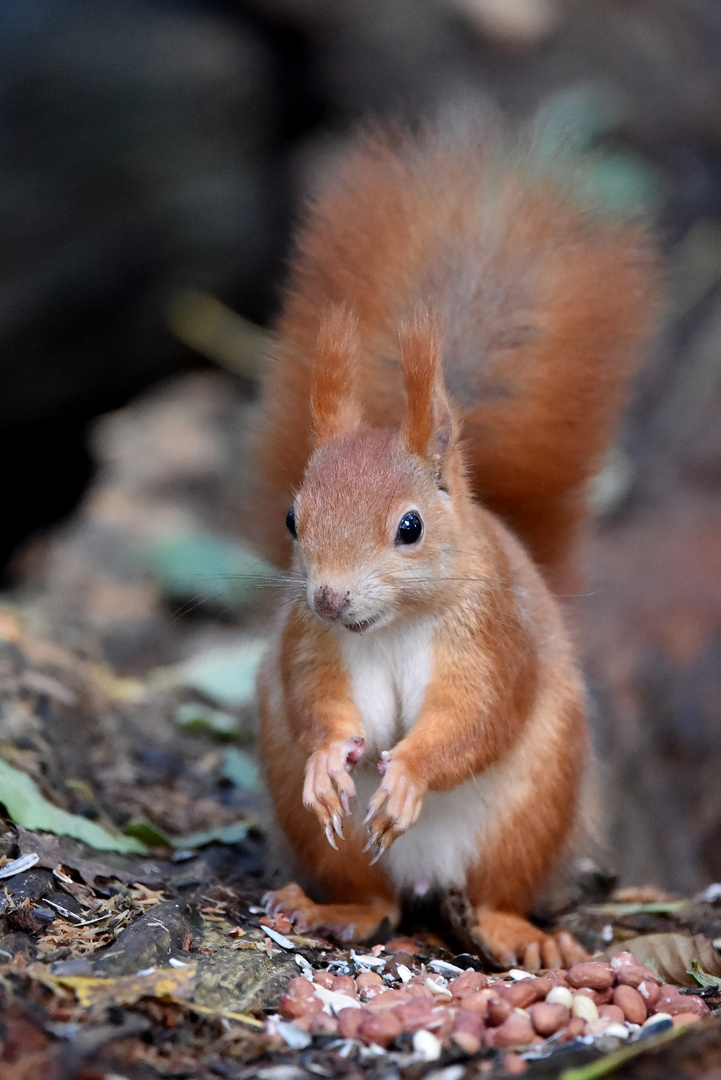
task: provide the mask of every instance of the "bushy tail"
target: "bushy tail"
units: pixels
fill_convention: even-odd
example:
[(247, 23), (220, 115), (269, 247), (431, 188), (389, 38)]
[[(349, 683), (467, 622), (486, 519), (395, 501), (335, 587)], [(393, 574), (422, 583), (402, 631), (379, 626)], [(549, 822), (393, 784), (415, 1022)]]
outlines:
[(592, 212), (560, 169), (551, 170), (530, 152), (509, 151), (495, 135), (463, 125), (450, 130), (431, 127), (414, 136), (398, 125), (367, 133), (355, 142), (324, 190), (310, 206), (297, 243), (279, 329), (279, 353), (264, 398), (260, 461), (267, 486), (264, 503), (270, 514), (264, 549), (279, 562), (288, 561), (282, 526), (293, 488), (300, 483), (309, 451), (311, 370), (321, 322), (330, 305), (344, 305), (358, 320), (362, 409), (372, 426), (398, 426), (404, 410), (397, 329), (421, 301), (443, 327), (443, 364), (446, 386), (462, 420), (463, 441), (474, 492), (518, 533), (554, 585), (563, 586), (572, 544), (586, 508), (586, 490), (610, 440), (629, 379), (656, 313), (657, 258), (645, 230)]

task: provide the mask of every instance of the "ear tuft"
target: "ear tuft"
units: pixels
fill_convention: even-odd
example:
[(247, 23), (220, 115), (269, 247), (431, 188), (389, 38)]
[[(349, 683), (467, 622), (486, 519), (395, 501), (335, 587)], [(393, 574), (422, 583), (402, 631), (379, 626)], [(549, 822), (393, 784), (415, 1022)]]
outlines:
[(360, 350), (356, 317), (343, 305), (336, 305), (327, 309), (321, 321), (318, 335), (311, 391), (311, 409), (313, 444), (316, 449), (333, 439), (337, 438), (357, 428), (363, 419), (357, 394), (357, 372)]
[(403, 443), (407, 451), (431, 463), (436, 480), (440, 481), (445, 460), (453, 439), (453, 414), (444, 387), (442, 371), (442, 336), (439, 323), (424, 305), (418, 304), (411, 319), (400, 325), (401, 364), (407, 400), (406, 413), (401, 432)]

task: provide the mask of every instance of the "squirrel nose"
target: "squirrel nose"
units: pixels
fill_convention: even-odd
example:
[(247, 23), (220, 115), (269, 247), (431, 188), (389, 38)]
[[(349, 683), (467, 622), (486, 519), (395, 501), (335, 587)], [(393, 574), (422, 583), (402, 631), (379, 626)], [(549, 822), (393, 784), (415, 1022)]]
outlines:
[(317, 613), (334, 620), (339, 618), (342, 613), (350, 606), (350, 598), (348, 592), (335, 590), (326, 584), (316, 588), (313, 598), (313, 605)]

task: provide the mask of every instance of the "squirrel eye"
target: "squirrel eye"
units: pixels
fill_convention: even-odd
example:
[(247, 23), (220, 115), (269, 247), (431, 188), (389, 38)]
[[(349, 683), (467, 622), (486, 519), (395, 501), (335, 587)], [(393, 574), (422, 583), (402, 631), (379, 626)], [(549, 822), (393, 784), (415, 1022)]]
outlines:
[(423, 523), (419, 514), (413, 511), (404, 515), (399, 524), (396, 539), (396, 544), (412, 544), (417, 542), (421, 537), (423, 533)]
[(289, 531), (293, 538), (297, 538), (297, 534), (295, 522), (295, 516), (294, 509), (295, 508), (291, 507), (287, 514), (286, 519), (286, 525)]

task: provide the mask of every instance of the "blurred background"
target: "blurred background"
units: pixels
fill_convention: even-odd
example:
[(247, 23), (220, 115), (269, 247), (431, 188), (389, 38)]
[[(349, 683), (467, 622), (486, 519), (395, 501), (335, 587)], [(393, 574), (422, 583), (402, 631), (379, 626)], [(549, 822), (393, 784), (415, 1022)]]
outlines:
[(294, 216), (304, 193), (358, 120), (391, 114), (422, 115), (459, 96), (517, 123), (541, 112), (551, 129), (572, 131), (578, 150), (594, 150), (597, 181), (611, 207), (639, 208), (654, 221), (668, 260), (666, 312), (638, 384), (618, 448), (598, 484), (596, 514), (584, 553), (587, 588), (570, 602), (591, 685), (595, 730), (607, 788), (612, 856), (624, 883), (652, 882), (685, 893), (721, 878), (721, 9), (715, 0), (398, 0), (104, 0), (0, 0), (0, 563), (4, 586), (17, 603), (42, 604), (57, 622), (91, 631), (115, 671), (131, 675), (241, 635), (262, 643), (269, 612), (269, 598), (256, 585), (264, 570), (242, 545), (252, 473), (248, 452), (257, 379), (278, 303)]

